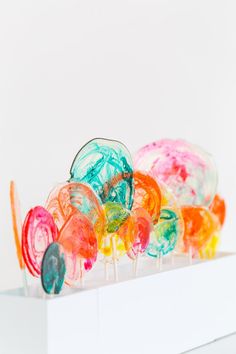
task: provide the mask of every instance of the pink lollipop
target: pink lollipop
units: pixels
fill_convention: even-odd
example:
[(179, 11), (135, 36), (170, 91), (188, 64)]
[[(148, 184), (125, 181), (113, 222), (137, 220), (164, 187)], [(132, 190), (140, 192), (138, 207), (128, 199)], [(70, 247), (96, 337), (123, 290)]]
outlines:
[(37, 206), (29, 211), (24, 222), (22, 232), (22, 252), (25, 264), (30, 272), (33, 276), (40, 276), (41, 272), (41, 265), (44, 253), (49, 245), (54, 241), (56, 241), (58, 236), (58, 230), (50, 213), (41, 206)]
[(62, 228), (60, 234), (58, 242), (63, 246), (65, 252), (66, 266), (66, 283), (73, 286), (76, 286), (77, 282), (82, 279), (83, 274), (83, 270), (90, 270), (97, 258), (97, 254), (98, 250), (96, 234), (92, 225), (88, 218), (80, 212), (76, 210), (69, 218)]
[(136, 169), (147, 172), (158, 181), (164, 183), (170, 188), (177, 198), (180, 205), (198, 205), (209, 206), (215, 195), (217, 184), (217, 171), (213, 160), (210, 155), (198, 147), (182, 140), (163, 139), (145, 146), (139, 150), (135, 157), (134, 165)]

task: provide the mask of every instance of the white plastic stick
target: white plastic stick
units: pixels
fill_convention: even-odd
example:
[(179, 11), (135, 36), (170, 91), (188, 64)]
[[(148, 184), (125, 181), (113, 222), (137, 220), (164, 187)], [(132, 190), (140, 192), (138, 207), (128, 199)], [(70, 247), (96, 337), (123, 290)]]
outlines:
[(109, 264), (106, 258), (106, 256), (104, 262), (104, 266), (105, 280), (108, 281), (109, 279), (109, 275), (108, 266)]
[(21, 270), (22, 278), (22, 282), (24, 291), (24, 295), (27, 297), (29, 295), (28, 290), (27, 278), (26, 269), (24, 268), (22, 269)]
[(174, 265), (175, 264), (174, 253), (173, 251), (171, 254), (171, 265)]
[(114, 277), (115, 281), (118, 281), (118, 274), (117, 259), (116, 241), (114, 235), (112, 238), (112, 245), (113, 261), (114, 273)]
[(83, 262), (81, 257), (79, 262), (80, 266), (80, 278), (81, 288), (84, 288), (84, 284), (83, 271)]
[(159, 271), (161, 272), (162, 271), (163, 259), (162, 254), (160, 251), (159, 258)]
[(188, 254), (189, 258), (189, 264), (191, 265), (193, 262), (193, 257), (192, 248), (190, 245)]

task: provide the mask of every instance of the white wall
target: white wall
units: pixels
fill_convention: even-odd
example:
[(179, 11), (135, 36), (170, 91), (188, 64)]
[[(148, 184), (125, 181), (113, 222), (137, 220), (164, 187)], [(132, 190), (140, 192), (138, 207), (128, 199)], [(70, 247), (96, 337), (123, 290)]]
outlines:
[(235, 118), (236, 108), (236, 27), (235, 16), (236, 6), (234, 0), (116, 0), (9, 0), (0, 2), (0, 245), (0, 287), (15, 286), (21, 281), (15, 256), (10, 217), (8, 194), (9, 180), (13, 178), (18, 184), (24, 214), (31, 207), (37, 204), (43, 204), (48, 192), (54, 184), (67, 178), (72, 160), (79, 147), (92, 137), (101, 136), (114, 138), (124, 141), (132, 151), (150, 141), (164, 137), (182, 137), (201, 145), (214, 155), (220, 172), (220, 192), (227, 198), (228, 216), (222, 239), (222, 248), (236, 251), (236, 239), (234, 232), (236, 225), (235, 210), (236, 158)]

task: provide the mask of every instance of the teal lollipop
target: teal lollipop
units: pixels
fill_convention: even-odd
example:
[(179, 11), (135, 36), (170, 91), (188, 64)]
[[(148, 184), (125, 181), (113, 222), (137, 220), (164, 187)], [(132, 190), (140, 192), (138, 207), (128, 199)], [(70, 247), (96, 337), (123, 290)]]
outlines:
[(66, 270), (64, 252), (62, 246), (56, 242), (52, 242), (48, 247), (44, 255), (41, 268), (41, 280), (44, 291), (48, 294), (59, 294), (62, 288), (64, 283), (64, 279)]
[(111, 202), (120, 203), (125, 208), (130, 210), (132, 208), (134, 191), (133, 178), (133, 165), (131, 156), (127, 148), (121, 143), (117, 141), (99, 138), (90, 141), (79, 151), (74, 160), (70, 172), (71, 176), (70, 181), (86, 183), (91, 186), (100, 198), (102, 203)]
[(162, 208), (161, 211), (160, 218), (158, 222), (154, 227), (153, 231), (151, 234), (151, 239), (146, 251), (147, 255), (155, 258), (159, 258), (171, 252), (176, 246), (179, 239), (182, 235), (183, 231), (183, 222), (182, 217), (179, 216), (176, 211), (175, 211), (170, 208)]

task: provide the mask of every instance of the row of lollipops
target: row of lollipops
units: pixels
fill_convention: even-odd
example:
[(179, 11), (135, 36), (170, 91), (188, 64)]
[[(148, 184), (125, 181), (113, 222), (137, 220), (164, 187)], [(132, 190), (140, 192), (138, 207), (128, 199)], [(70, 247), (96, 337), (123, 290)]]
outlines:
[(14, 232), (20, 268), (26, 268), (35, 277), (40, 277), (44, 291), (49, 294), (59, 294), (64, 284), (75, 288), (81, 284), (85, 272), (91, 270), (98, 259), (104, 261), (105, 271), (108, 264), (112, 262), (114, 269), (114, 279), (118, 279), (117, 261), (126, 254), (133, 261), (135, 272), (138, 258), (142, 255), (161, 261), (162, 257), (173, 252), (187, 253), (191, 257), (211, 258), (215, 256), (221, 230), (225, 217), (225, 202), (217, 194), (217, 171), (212, 157), (200, 148), (185, 141), (165, 139), (154, 142), (141, 148), (132, 159), (128, 150), (121, 142), (105, 139), (93, 139), (80, 149), (72, 164), (69, 181), (56, 186), (49, 195), (44, 207), (36, 206), (28, 212), (22, 228), (18, 211), (17, 193), (13, 181), (11, 185), (11, 201)]

